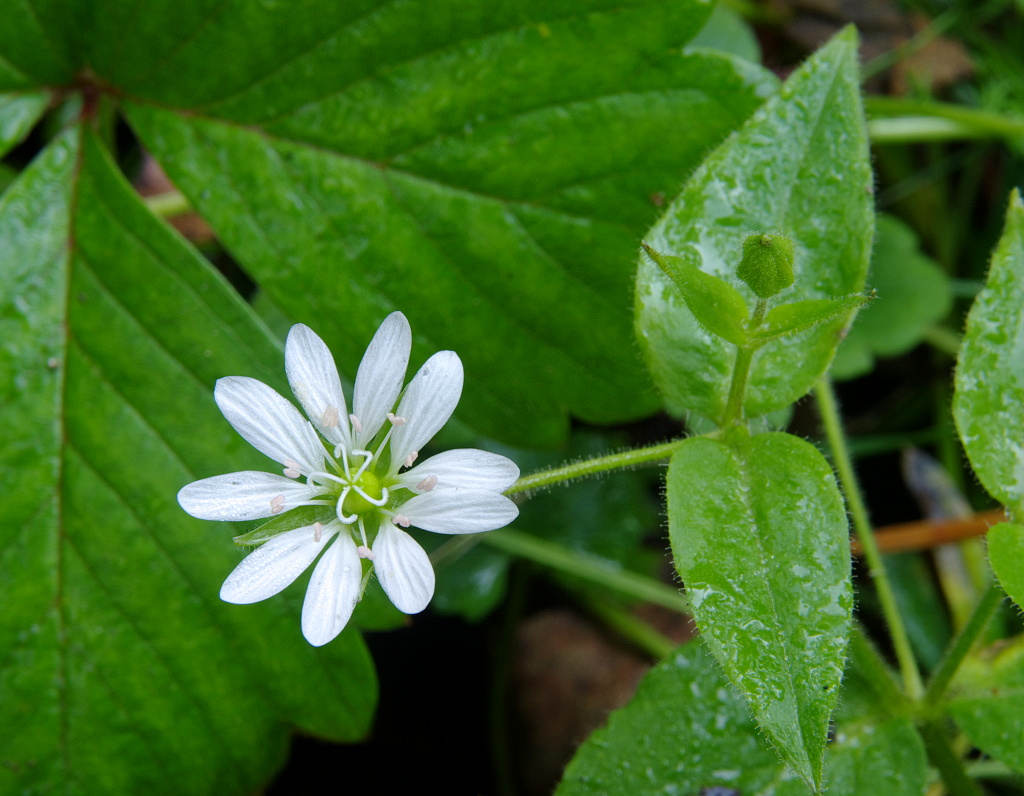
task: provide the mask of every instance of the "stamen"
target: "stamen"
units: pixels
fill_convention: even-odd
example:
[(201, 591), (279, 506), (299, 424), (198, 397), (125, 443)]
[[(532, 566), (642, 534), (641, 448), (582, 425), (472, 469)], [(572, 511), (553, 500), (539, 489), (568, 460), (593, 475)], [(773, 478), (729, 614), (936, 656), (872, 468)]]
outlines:
[(338, 476), (325, 472), (320, 471), (310, 472), (309, 479), (315, 481), (327, 479), (346, 486), (349, 484), (348, 480), (342, 478)]
[(395, 426), (402, 426), (406, 425), (407, 421), (404, 417), (398, 416), (393, 413), (387, 413), (387, 419)]
[(400, 514), (395, 514), (392, 518), (392, 522), (396, 525), (403, 527), (409, 527), (411, 522), (409, 518), (404, 515)]
[(371, 497), (359, 487), (356, 487), (353, 483), (352, 488), (356, 494), (377, 506), (383, 506), (387, 501), (388, 494), (387, 487), (381, 487), (381, 496), (378, 498), (373, 498)]
[(356, 473), (351, 477), (350, 481), (357, 481), (366, 470), (374, 458), (374, 453), (367, 450), (352, 450), (353, 455), (360, 455), (366, 457)]
[[(362, 542), (363, 543), (360, 547), (368, 549), (368, 544), (365, 530), (365, 526), (361, 517), (358, 524), (358, 525)], [(372, 559), (372, 556), (369, 557)]]
[(345, 499), (351, 490), (351, 486), (346, 486), (342, 491), (338, 499), (336, 512), (339, 519), (343, 524), (350, 525), (356, 522), (359, 518), (357, 514), (348, 515), (346, 516), (343, 511), (343, 507)]
[(324, 410), (321, 417), (321, 425), (326, 428), (333, 428), (338, 426), (340, 414), (338, 407), (329, 404)]
[(358, 417), (354, 413), (349, 415), (349, 419), (351, 422), (352, 426), (356, 433), (362, 433), (363, 429), (362, 423)]
[(301, 474), (300, 464), (290, 459), (285, 459), (284, 463), (285, 467), (283, 474), (289, 478), (298, 478)]
[(320, 522), (316, 522), (313, 526), (314, 532), (314, 541), (318, 544), (321, 540), (323, 531), (323, 527)]
[(429, 492), (438, 484), (438, 477), (432, 474), (427, 476), (417, 484), (416, 489), (423, 492)]
[(413, 451), (405, 458), (403, 465), (407, 468), (411, 467), (418, 457), (418, 451)]
[(357, 552), (360, 558), (365, 559), (371, 560), (371, 562), (375, 558), (370, 548), (364, 545), (359, 545), (357, 548)]
[(271, 514), (279, 514), (284, 510), (286, 498), (284, 494), (275, 496), (270, 502), (271, 506)]

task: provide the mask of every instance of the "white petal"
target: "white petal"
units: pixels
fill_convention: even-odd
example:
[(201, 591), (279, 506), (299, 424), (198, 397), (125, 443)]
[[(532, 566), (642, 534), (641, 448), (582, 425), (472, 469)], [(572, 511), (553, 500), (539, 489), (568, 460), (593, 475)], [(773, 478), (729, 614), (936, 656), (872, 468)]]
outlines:
[(398, 482), (400, 486), (419, 491), (416, 487), (431, 476), (437, 476), (436, 488), (456, 487), (497, 492), (502, 492), (518, 479), (520, 472), (515, 463), (504, 456), (477, 449), (454, 449), (431, 457), (401, 475)]
[(303, 605), (301, 623), (303, 635), (309, 643), (315, 646), (322, 646), (335, 638), (345, 627), (359, 599), (362, 575), (361, 562), (354, 542), (350, 534), (343, 530), (334, 543), (317, 564), (311, 577)]
[(199, 519), (228, 521), (245, 521), (269, 517), (295, 507), (296, 503), (309, 500), (321, 490), (285, 477), (258, 471), (242, 471), (213, 477), (194, 482), (181, 489), (178, 494), (178, 502), (187, 513)]
[(387, 316), (375, 334), (365, 353), (358, 369), (354, 389), (353, 412), (359, 420), (362, 429), (353, 432), (353, 445), (358, 448), (364, 448), (382, 426), (387, 415), (392, 410), (401, 391), (407, 368), (411, 347), (411, 330), (405, 316), (398, 311)]
[(443, 489), (415, 496), (397, 508), (397, 512), (407, 517), (412, 525), (432, 532), (448, 534), (478, 533), (504, 527), (518, 516), (518, 507), (505, 496), (489, 491), (477, 490)]
[(310, 526), (296, 529), (279, 534), (247, 556), (226, 579), (220, 591), (220, 598), (226, 602), (237, 604), (247, 604), (261, 601), (277, 594), (293, 582), (313, 561), (330, 539), (331, 532), (323, 532), (320, 541), (316, 541), (314, 529)]
[(349, 434), (348, 409), (335, 362), (326, 344), (307, 325), (295, 324), (288, 334), (285, 353), (286, 370), (290, 386), (314, 426), (332, 443), (349, 446)]
[(264, 383), (248, 377), (226, 377), (218, 380), (214, 393), (215, 399), (225, 417), (242, 437), (262, 453), (283, 464), (290, 460), (296, 462), (304, 473), (323, 469), (324, 449), (314, 430), (293, 405)]
[(460, 358), (452, 351), (442, 351), (433, 355), (421, 368), (410, 383), (402, 399), (397, 414), (406, 420), (406, 425), (396, 427), (390, 442), (394, 470), (411, 452), (420, 450), (441, 428), (448, 420), (456, 407), (460, 398), (463, 385), (463, 368)]
[(395, 527), (385, 524), (380, 529), (372, 548), (375, 570), (382, 587), (393, 604), (402, 612), (408, 614), (418, 613), (426, 607), (434, 593), (435, 579), (434, 572), (427, 555), (421, 546), (408, 534)]

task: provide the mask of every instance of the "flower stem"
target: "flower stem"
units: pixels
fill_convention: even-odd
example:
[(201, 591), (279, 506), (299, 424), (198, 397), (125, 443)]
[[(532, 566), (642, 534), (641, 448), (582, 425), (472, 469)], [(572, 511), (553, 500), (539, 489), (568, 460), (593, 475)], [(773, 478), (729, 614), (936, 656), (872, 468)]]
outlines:
[(939, 772), (943, 782), (951, 796), (984, 796), (980, 786), (972, 779), (965, 769), (963, 761), (953, 748), (944, 728), (937, 722), (928, 722), (918, 727), (925, 744), (929, 760)]
[(737, 349), (726, 409), (723, 421), (723, 428), (740, 423), (743, 418), (743, 403), (745, 396), (748, 377), (754, 351), (753, 347), (743, 346)]
[(148, 209), (154, 214), (166, 219), (182, 216), (190, 212), (192, 208), (187, 198), (177, 190), (148, 197), (143, 201)]
[(855, 622), (852, 628), (848, 652), (852, 667), (863, 675), (874, 692), (877, 704), (882, 705), (890, 716), (908, 715), (911, 711), (912, 705), (891, 674), (890, 668), (865, 633), (861, 625)]
[(866, 507), (853, 468), (839, 414), (837, 403), (831, 382), (826, 375), (816, 384), (815, 393), (823, 425), (832, 453), (833, 461), (845, 494), (854, 528), (878, 594), (883, 615), (888, 625), (905, 690), (908, 696), (917, 701), (923, 693), (922, 681), (882, 558), (870, 524)]
[(994, 613), (1004, 597), (1003, 591), (996, 583), (992, 583), (982, 596), (968, 621), (947, 651), (929, 684), (925, 696), (925, 701), (931, 705), (937, 704), (943, 697), (949, 684), (967, 655), (981, 636)]
[(567, 481), (613, 470), (660, 462), (668, 459), (684, 440), (680, 439), (657, 445), (624, 451), (568, 464), (555, 468), (526, 475), (519, 478), (504, 494), (511, 495), (549, 486)]
[(511, 529), (502, 529), (478, 535), (479, 540), (505, 552), (540, 564), (619, 593), (624, 596), (653, 603), (683, 613), (690, 613), (689, 600), (676, 589), (647, 577), (619, 568), (605, 561)]
[(865, 99), (865, 109), (871, 118), (868, 124), (869, 133), (874, 143), (885, 143), (930, 140), (942, 140), (976, 138), (992, 138), (1015, 139), (1024, 135), (1024, 119), (1013, 117), (960, 105), (886, 97), (870, 97)]
[[(756, 349), (754, 345), (737, 346), (736, 356), (731, 380), (725, 413), (722, 425), (724, 429), (741, 423), (743, 419), (743, 406), (752, 359)], [(767, 299), (758, 299), (753, 315), (747, 324), (747, 330), (754, 333), (761, 325), (767, 310)]]
[(640, 619), (621, 606), (606, 598), (598, 595), (589, 590), (585, 591), (581, 590), (579, 594), (587, 609), (625, 639), (657, 661), (665, 659), (678, 645), (646, 622)]

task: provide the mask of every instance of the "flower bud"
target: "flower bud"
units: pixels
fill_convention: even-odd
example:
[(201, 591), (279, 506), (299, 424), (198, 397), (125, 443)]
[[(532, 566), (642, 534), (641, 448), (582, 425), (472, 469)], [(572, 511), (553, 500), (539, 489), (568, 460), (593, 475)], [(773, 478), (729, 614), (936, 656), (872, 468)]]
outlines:
[(788, 238), (781, 235), (759, 233), (748, 236), (744, 241), (742, 261), (737, 270), (737, 276), (748, 285), (760, 299), (769, 299), (794, 283), (793, 263), (794, 259), (794, 243)]

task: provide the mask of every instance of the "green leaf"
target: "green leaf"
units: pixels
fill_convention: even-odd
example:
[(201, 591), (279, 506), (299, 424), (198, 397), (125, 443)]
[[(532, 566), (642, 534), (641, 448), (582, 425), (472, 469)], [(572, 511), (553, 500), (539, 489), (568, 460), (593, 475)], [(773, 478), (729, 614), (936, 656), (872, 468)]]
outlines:
[(227, 283), (197, 254), (147, 212), (90, 132), (78, 124), (53, 141), (0, 200), (0, 372), (14, 376), (0, 382), (6, 430), (0, 453), (0, 514), (4, 519), (0, 572), (5, 609), (0, 615), (0, 749), (0, 792), (246, 794), (263, 785), (285, 757), (291, 726), (334, 740), (356, 740), (368, 730), (377, 693), (369, 653), (354, 629), (320, 651), (301, 638), (298, 616), (300, 589), (256, 607), (221, 604), (217, 588), (239, 559), (229, 526), (192, 520), (176, 505), (175, 490), (198, 477), (267, 465), (221, 418), (209, 392), (217, 376), (248, 373), (275, 383), (282, 352)]
[(397, 307), (407, 313), (415, 333), (414, 361), (439, 348), (454, 348), (464, 360), (468, 379), (459, 415), (488, 435), (522, 446), (553, 446), (565, 438), (570, 414), (591, 422), (614, 422), (650, 414), (659, 404), (634, 344), (628, 299), (635, 245), (665, 200), (703, 156), (756, 108), (775, 81), (756, 66), (718, 53), (680, 51), (710, 11), (706, 2), (645, 0), (609, 5), (602, 0), (555, 4), (542, 0), (497, 6), (481, 0), (420, 1), (396, 6), (377, 1), (335, 8), (236, 3), (215, 10), (217, 24), (205, 25), (193, 9), (188, 24), (172, 21), (172, 30), (197, 29), (177, 50), (156, 42), (167, 58), (151, 59), (136, 41), (126, 45), (141, 69), (96, 53), (96, 71), (127, 94), (129, 121), (232, 253), (284, 312), (315, 327), (343, 362), (354, 361), (384, 314)]
[(1024, 774), (1024, 745), (1020, 742), (1024, 735), (1024, 637), (1019, 636), (996, 653), (974, 658), (968, 658), (962, 666), (954, 685), (959, 691), (949, 704), (950, 713), (975, 745), (987, 754)]
[[(806, 796), (809, 788), (768, 749), (744, 701), (730, 686), (713, 659), (699, 642), (690, 642), (648, 673), (631, 703), (612, 714), (606, 727), (593, 733), (571, 761), (555, 796), (626, 794), (633, 796), (663, 796), (667, 793), (686, 794), (711, 793), (716, 786), (744, 796)], [(909, 721), (899, 719), (880, 722), (858, 722), (839, 728), (828, 756), (828, 795), (833, 796), (922, 796), (928, 779), (924, 745)]]
[(795, 302), (778, 306), (767, 313), (762, 327), (752, 336), (755, 341), (762, 344), (802, 332), (840, 316), (846, 318), (852, 312), (866, 305), (872, 300), (872, 296), (853, 295), (834, 299), (814, 299)]
[(945, 317), (951, 309), (952, 297), (948, 279), (937, 263), (920, 251), (918, 238), (911, 228), (893, 216), (882, 214), (877, 217), (876, 236), (868, 283), (878, 294), (878, 299), (859, 313), (838, 350), (830, 373), (835, 378), (846, 379), (871, 371), (875, 356), (892, 357), (906, 352), (921, 342), (927, 329)]
[(26, 136), (45, 111), (50, 99), (49, 93), (43, 92), (30, 92), (26, 93), (0, 95), (0, 157), (4, 156)]
[(727, 7), (724, 3), (717, 2), (705, 25), (691, 41), (689, 45), (690, 49), (701, 47), (726, 52), (759, 64), (761, 60), (760, 46), (753, 30), (740, 14)]
[(1024, 607), (1024, 526), (1008, 523), (999, 523), (989, 530), (987, 536), (989, 560), (1001, 586), (1019, 607)]
[(644, 244), (644, 251), (672, 281), (678, 289), (688, 308), (703, 329), (738, 346), (746, 345), (748, 339), (744, 325), (748, 318), (748, 311), (745, 301), (738, 291), (727, 282), (713, 275), (701, 271), (699, 267), (700, 256), (694, 247), (688, 246), (681, 249), (684, 256), (662, 255)]
[(699, 641), (688, 643), (647, 674), (630, 704), (610, 715), (608, 726), (593, 733), (573, 757), (555, 794), (559, 796), (626, 794), (633, 796), (661, 796), (666, 793), (695, 794), (715, 786), (737, 789), (745, 796), (764, 795), (773, 784), (779, 796), (806, 796), (807, 788), (793, 772), (786, 769), (760, 736), (743, 698), (731, 688), (715, 662)]
[(848, 526), (844, 506), (829, 465), (813, 446), (789, 434), (769, 433), (743, 439), (733, 446), (707, 437), (687, 440), (672, 457), (667, 480), (669, 532), (676, 565), (703, 635), (731, 681), (746, 695), (763, 730), (785, 759), (809, 782), (820, 783), (822, 760), (830, 716), (841, 679), (852, 604)]
[(838, 732), (828, 760), (828, 795), (833, 796), (875, 796), (880, 793), (889, 796), (920, 796), (925, 793), (928, 782), (927, 758), (923, 740), (908, 719), (894, 719), (876, 725), (868, 723), (841, 728)]
[(1024, 359), (1024, 204), (1018, 191), (1011, 195), (1003, 234), (994, 252), (986, 284), (969, 313), (956, 371), (953, 413), (964, 448), (976, 474), (989, 493), (1017, 513), (1024, 513)]
[[(673, 254), (690, 244), (701, 252), (703, 269), (730, 282), (753, 302), (753, 294), (735, 277), (744, 238), (754, 232), (782, 233), (796, 243), (796, 282), (781, 300), (796, 301), (846, 295), (862, 290), (868, 264), (872, 234), (871, 178), (867, 140), (860, 100), (855, 35), (847, 29), (790, 76), (780, 95), (770, 100), (746, 124), (707, 158), (645, 240), (661, 253)], [(637, 277), (637, 329), (655, 381), (673, 410), (695, 411), (711, 419), (720, 418), (726, 405), (734, 352), (728, 347), (716, 346), (686, 312), (664, 276), (653, 265), (641, 261)], [(839, 317), (809, 332), (761, 350), (753, 360), (745, 408), (747, 416), (756, 416), (782, 407), (806, 393), (828, 366), (845, 321)]]

